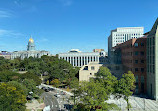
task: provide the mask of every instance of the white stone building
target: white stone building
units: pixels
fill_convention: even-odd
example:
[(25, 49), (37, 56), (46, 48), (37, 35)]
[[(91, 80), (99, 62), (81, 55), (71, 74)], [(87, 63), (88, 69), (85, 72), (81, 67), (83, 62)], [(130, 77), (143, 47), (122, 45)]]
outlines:
[(50, 52), (42, 50), (42, 51), (35, 50), (35, 46), (34, 41), (32, 38), (30, 38), (27, 46), (27, 51), (15, 51), (11, 53), (11, 58), (12, 60), (16, 58), (18, 58), (22, 59), (32, 57), (37, 58), (41, 58), (41, 56), (46, 55), (50, 56)]
[(111, 34), (108, 38), (108, 55), (110, 58), (111, 52), (110, 54), (112, 47), (114, 47), (118, 44), (122, 43), (129, 40), (133, 38), (138, 38), (143, 36), (144, 32), (144, 27), (121, 27), (123, 28), (118, 28), (114, 30), (111, 30)]
[(90, 62), (99, 62), (99, 55), (100, 57), (99, 52), (82, 52), (77, 49), (73, 49), (68, 52), (66, 53), (59, 53), (59, 59), (63, 59), (67, 61), (75, 67), (75, 66), (79, 67), (83, 67), (81, 66), (86, 65)]

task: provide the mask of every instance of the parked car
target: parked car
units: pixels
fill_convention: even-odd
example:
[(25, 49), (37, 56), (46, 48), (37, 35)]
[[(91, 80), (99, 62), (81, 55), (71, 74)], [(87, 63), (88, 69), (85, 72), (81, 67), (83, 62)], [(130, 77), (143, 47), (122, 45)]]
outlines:
[(55, 94), (54, 96), (59, 98), (60, 97), (62, 96), (58, 94)]
[(59, 93), (62, 95), (66, 95), (66, 93), (62, 91)]
[(52, 88), (49, 88), (50, 91), (54, 91), (56, 89)]
[(46, 87), (45, 91), (48, 92), (51, 90), (47, 88)]

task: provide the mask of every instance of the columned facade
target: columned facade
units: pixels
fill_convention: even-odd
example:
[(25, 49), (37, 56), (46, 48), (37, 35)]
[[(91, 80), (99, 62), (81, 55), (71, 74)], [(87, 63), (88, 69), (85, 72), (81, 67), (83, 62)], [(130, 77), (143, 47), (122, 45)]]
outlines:
[(71, 51), (67, 53), (60, 53), (59, 56), (60, 59), (63, 59), (69, 62), (71, 63), (69, 64), (72, 64), (75, 68), (75, 66), (79, 67), (83, 67), (81, 66), (86, 65), (90, 62), (99, 62), (99, 52), (71, 52)]

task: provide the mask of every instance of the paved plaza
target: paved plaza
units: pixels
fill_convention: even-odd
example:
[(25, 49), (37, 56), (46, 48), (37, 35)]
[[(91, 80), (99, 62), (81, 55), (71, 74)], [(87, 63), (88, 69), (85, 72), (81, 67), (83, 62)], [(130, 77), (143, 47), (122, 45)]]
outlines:
[[(143, 98), (136, 96), (131, 96), (129, 101), (132, 107), (131, 109), (130, 107), (130, 111), (158, 111), (158, 102), (157, 102), (154, 100), (149, 99), (145, 98)], [(117, 105), (121, 108), (121, 111), (127, 111), (126, 107), (127, 105), (126, 101), (122, 98), (117, 100), (116, 98), (115, 100), (113, 96), (111, 96), (111, 99), (106, 102), (111, 103), (113, 103)]]

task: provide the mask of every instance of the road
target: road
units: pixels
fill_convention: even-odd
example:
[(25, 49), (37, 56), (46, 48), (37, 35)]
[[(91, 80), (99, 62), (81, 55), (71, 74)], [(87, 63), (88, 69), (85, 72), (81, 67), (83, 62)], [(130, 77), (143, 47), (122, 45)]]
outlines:
[(42, 94), (42, 97), (44, 97), (44, 102), (46, 106), (50, 106), (51, 110), (52, 111), (58, 111), (59, 109), (59, 104), (57, 100), (52, 93), (48, 92), (46, 92)]
[(41, 96), (43, 99), (44, 97), (44, 102), (46, 106), (50, 106), (51, 111), (68, 111), (69, 107), (69, 104), (68, 95), (61, 95), (60, 97), (56, 97), (54, 96), (56, 93), (56, 91), (51, 91), (49, 92), (44, 92)]

